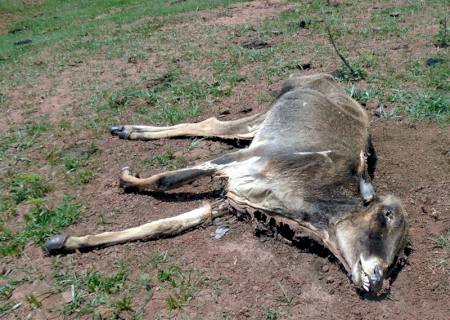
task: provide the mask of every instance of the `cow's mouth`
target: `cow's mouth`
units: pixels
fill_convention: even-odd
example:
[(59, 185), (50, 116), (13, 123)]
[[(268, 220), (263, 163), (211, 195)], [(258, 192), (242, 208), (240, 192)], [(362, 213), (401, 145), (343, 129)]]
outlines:
[(377, 293), (382, 289), (383, 285), (383, 279), (384, 281), (382, 269), (377, 265), (373, 268), (373, 272), (369, 274), (364, 269), (361, 258), (358, 262), (359, 266), (361, 283), (362, 288), (367, 292), (373, 293)]

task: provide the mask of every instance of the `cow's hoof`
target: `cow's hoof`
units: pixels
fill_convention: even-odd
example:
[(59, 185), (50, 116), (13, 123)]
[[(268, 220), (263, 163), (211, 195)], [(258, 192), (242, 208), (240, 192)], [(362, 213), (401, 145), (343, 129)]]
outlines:
[(124, 130), (124, 126), (118, 125), (114, 125), (116, 126), (111, 126), (110, 131), (111, 134), (114, 135), (118, 135)]
[(49, 255), (53, 255), (65, 251), (65, 243), (68, 237), (60, 234), (58, 235), (52, 236), (42, 247), (43, 251), (47, 254)]
[(118, 135), (120, 139), (128, 139), (131, 133), (131, 131), (124, 128), (122, 131), (120, 131)]

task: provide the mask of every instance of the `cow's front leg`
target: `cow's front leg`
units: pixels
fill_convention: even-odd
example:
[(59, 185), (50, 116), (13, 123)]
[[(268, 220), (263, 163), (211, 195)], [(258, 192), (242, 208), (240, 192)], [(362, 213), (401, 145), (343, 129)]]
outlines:
[(107, 246), (131, 241), (144, 240), (148, 240), (163, 237), (174, 236), (204, 223), (209, 219), (213, 219), (224, 215), (228, 212), (223, 202), (212, 208), (210, 203), (206, 203), (201, 207), (191, 211), (172, 217), (158, 220), (135, 227), (120, 231), (112, 232), (106, 232), (93, 235), (79, 236), (81, 237), (57, 235), (49, 239), (43, 247), (44, 251), (49, 254), (53, 254), (81, 249)]
[(229, 153), (210, 161), (188, 168), (160, 173), (147, 178), (141, 178), (131, 173), (129, 167), (123, 167), (120, 177), (120, 185), (125, 188), (149, 189), (155, 191), (163, 191), (176, 188), (182, 185), (204, 176), (225, 175), (222, 170), (250, 157), (253, 155), (253, 151), (246, 149), (245, 149)]

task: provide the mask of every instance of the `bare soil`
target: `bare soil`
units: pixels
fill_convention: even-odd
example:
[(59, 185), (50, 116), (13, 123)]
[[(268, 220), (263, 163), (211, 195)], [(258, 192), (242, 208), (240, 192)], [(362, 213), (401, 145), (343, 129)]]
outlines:
[(254, 1), (247, 3), (242, 4), (242, 3), (234, 5), (229, 7), (229, 11), (227, 11), (225, 16), (219, 17), (216, 19), (209, 22), (215, 24), (231, 25), (246, 24), (258, 22), (264, 19), (276, 16), (281, 12), (295, 7), (294, 3), (289, 3), (282, 1), (276, 0), (278, 1)]

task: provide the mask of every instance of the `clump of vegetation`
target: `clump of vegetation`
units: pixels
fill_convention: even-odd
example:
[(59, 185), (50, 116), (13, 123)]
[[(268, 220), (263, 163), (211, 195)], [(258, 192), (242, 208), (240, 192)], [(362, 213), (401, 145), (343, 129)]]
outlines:
[(393, 94), (389, 99), (394, 102), (398, 103), (400, 105), (400, 109), (414, 119), (424, 120), (435, 120), (450, 123), (450, 97), (437, 91), (429, 93), (423, 93), (399, 91)]
[(353, 82), (364, 79), (367, 77), (367, 73), (364, 69), (364, 68), (358, 65), (354, 64), (350, 70), (345, 64), (342, 64), (340, 68), (333, 73), (333, 76), (338, 79), (342, 81), (349, 81)]
[(62, 203), (53, 208), (49, 208), (43, 199), (34, 199), (29, 201), (33, 207), (24, 217), (25, 221), (25, 225), (23, 229), (17, 232), (13, 232), (0, 224), (0, 255), (6, 255), (19, 254), (23, 248), (29, 241), (33, 241), (38, 244), (42, 244), (47, 238), (59, 232), (66, 227), (75, 223), (78, 219), (80, 212), (81, 206), (72, 202), (68, 196), (64, 196)]
[(278, 314), (275, 309), (271, 308), (270, 308), (265, 311), (266, 320), (277, 320), (278, 318)]
[(47, 183), (44, 178), (40, 175), (31, 173), (33, 174), (25, 174), (17, 176), (12, 182), (9, 190), (16, 204), (18, 204), (28, 200), (43, 198), (50, 190), (51, 192), (51, 187)]
[(443, 18), (439, 21), (440, 27), (437, 35), (436, 36), (436, 45), (439, 47), (443, 48), (447, 48), (449, 45), (450, 41), (450, 37), (448, 31), (448, 17), (446, 16), (447, 17)]
[(144, 166), (149, 167), (157, 165), (160, 167), (165, 168), (171, 170), (175, 170), (182, 167), (186, 165), (186, 162), (184, 158), (180, 158), (175, 156), (175, 153), (171, 150), (169, 150), (161, 154), (156, 155), (148, 159), (143, 160), (143, 162)]
[(6, 158), (8, 151), (13, 149), (17, 155), (18, 152), (25, 150), (31, 147), (41, 135), (47, 131), (49, 127), (47, 123), (43, 122), (34, 123), (25, 125), (24, 126), (10, 132), (4, 134), (0, 134), (0, 161)]
[(450, 228), (445, 231), (438, 237), (429, 239), (434, 243), (435, 247), (443, 248), (444, 252), (442, 257), (438, 259), (437, 264), (437, 265), (443, 269), (448, 270), (448, 266), (450, 265)]
[(99, 315), (97, 311), (99, 306), (106, 306), (111, 309), (112, 317), (117, 318), (121, 312), (132, 311), (130, 293), (135, 290), (134, 285), (128, 280), (128, 271), (123, 261), (116, 262), (116, 272), (111, 275), (107, 275), (103, 272), (92, 270), (83, 275), (78, 273), (65, 271), (59, 265), (54, 265), (57, 270), (54, 275), (55, 283), (55, 287), (61, 291), (71, 288), (72, 296), (72, 301), (58, 310), (64, 315), (71, 315), (75, 314), (82, 315), (93, 315), (96, 319)]
[(185, 272), (183, 272), (180, 268), (172, 266), (170, 269), (159, 273), (159, 277), (160, 281), (169, 281), (172, 288), (176, 288), (176, 293), (168, 296), (165, 300), (167, 308), (170, 310), (180, 309), (184, 307), (188, 301), (189, 301), (194, 297), (197, 290), (203, 286), (206, 280), (202, 273), (198, 272), (195, 272), (191, 269)]
[(8, 97), (4, 94), (0, 92), (0, 106), (2, 105), (7, 101)]

